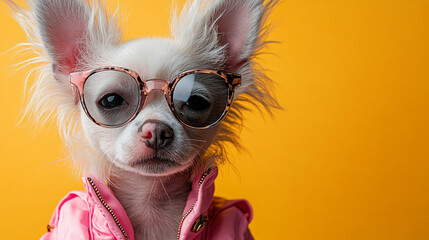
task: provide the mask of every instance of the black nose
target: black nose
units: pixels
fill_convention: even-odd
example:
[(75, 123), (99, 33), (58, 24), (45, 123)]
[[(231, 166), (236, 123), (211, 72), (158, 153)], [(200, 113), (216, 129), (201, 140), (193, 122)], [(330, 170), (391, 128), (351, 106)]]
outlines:
[(172, 128), (166, 124), (160, 121), (156, 121), (155, 120), (151, 121), (147, 121), (142, 125), (140, 133), (141, 133), (141, 137), (146, 146), (155, 150), (156, 151), (162, 149), (166, 147), (173, 141), (174, 137), (174, 132)]

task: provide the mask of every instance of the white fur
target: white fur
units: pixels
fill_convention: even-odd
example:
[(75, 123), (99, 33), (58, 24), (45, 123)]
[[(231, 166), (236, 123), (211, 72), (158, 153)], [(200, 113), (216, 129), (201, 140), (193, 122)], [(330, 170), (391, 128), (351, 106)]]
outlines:
[[(228, 143), (240, 148), (238, 138), (242, 124), (243, 114), (247, 109), (248, 103), (269, 112), (279, 106), (270, 92), (271, 83), (254, 60), (264, 43), (266, 31), (264, 23), (267, 15), (276, 1), (272, 0), (264, 4), (262, 0), (196, 0), (188, 2), (180, 15), (173, 17), (171, 22), (172, 38), (145, 38), (121, 43), (121, 34), (116, 15), (111, 16), (101, 1), (93, 0), (89, 3), (82, 0), (29, 0), (30, 11), (26, 11), (9, 0), (5, 0), (15, 11), (15, 17), (27, 33), (29, 43), (20, 46), (36, 51), (37, 57), (25, 62), (24, 65), (43, 62), (49, 64), (33, 69), (37, 80), (32, 88), (27, 112), (32, 113), (36, 120), (43, 122), (53, 114), (58, 121), (59, 129), (73, 160), (84, 174), (94, 174), (107, 181), (131, 219), (137, 239), (174, 239), (190, 187), (190, 180), (194, 174), (208, 167), (223, 163), (227, 158), (225, 150)], [(179, 73), (195, 68), (220, 69), (242, 74), (242, 85), (237, 90), (234, 102), (227, 117), (217, 126), (204, 130), (193, 130), (179, 123), (170, 110), (161, 92), (151, 92), (143, 109), (133, 121), (119, 128), (104, 128), (93, 123), (77, 103), (68, 81), (68, 73), (95, 68), (104, 66), (121, 66), (134, 70), (144, 79), (163, 79), (170, 80)], [(139, 131), (146, 120), (161, 120), (174, 130), (174, 139), (168, 148), (160, 150), (159, 154), (174, 161), (178, 165), (157, 171), (131, 165), (152, 152), (141, 140)]]

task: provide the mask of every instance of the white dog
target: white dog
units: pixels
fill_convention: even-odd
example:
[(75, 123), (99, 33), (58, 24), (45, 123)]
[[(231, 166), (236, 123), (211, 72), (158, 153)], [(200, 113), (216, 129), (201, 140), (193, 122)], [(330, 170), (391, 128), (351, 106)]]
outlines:
[(28, 108), (40, 121), (52, 114), (57, 117), (60, 130), (73, 160), (82, 170), (87, 191), (70, 193), (60, 202), (42, 239), (252, 239), (247, 226), (251, 219), (251, 209), (245, 200), (231, 201), (213, 197), (213, 182), (217, 174), (217, 165), (226, 161), (225, 144), (239, 146), (238, 137), (242, 123), (242, 114), (250, 104), (270, 110), (279, 107), (270, 93), (270, 82), (255, 62), (255, 57), (265, 44), (265, 18), (276, 1), (250, 0), (195, 0), (186, 4), (181, 14), (172, 18), (172, 38), (144, 38), (123, 42), (116, 15), (110, 15), (105, 5), (97, 0), (90, 2), (82, 0), (28, 0), (29, 11), (22, 9), (10, 0), (5, 1), (15, 10), (15, 16), (27, 33), (29, 41), (26, 45), (39, 55), (30, 62), (50, 64), (37, 69), (39, 73)]

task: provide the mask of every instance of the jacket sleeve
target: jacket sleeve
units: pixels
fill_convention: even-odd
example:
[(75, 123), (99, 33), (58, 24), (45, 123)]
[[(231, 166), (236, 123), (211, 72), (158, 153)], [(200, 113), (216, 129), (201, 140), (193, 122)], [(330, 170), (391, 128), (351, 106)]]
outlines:
[(241, 202), (237, 202), (222, 209), (215, 215), (209, 230), (209, 239), (218, 240), (253, 240), (253, 236), (252, 236), (248, 227), (251, 220), (251, 209), (247, 210), (242, 208), (243, 206), (250, 207), (247, 202), (243, 201)]
[(90, 239), (88, 226), (89, 216), (89, 212), (88, 205), (85, 200), (83, 194), (79, 192), (70, 192), (66, 197), (61, 200), (51, 218), (48, 228), (48, 232), (39, 239), (44, 240), (62, 240), (66, 239), (71, 240), (75, 240)]

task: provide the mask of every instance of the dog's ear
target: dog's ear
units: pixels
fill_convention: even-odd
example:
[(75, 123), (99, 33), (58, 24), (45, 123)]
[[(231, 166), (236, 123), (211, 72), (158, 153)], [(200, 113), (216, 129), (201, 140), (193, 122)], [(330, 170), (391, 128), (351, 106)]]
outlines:
[(173, 35), (180, 40), (190, 39), (190, 44), (194, 51), (200, 49), (207, 52), (207, 48), (213, 48), (213, 41), (219, 46), (225, 47), (225, 56), (224, 66), (226, 70), (233, 71), (238, 69), (247, 62), (259, 47), (262, 25), (264, 22), (265, 13), (272, 1), (267, 4), (262, 0), (216, 0), (212, 1), (204, 0), (195, 0), (186, 4), (181, 14), (180, 18), (173, 22)]
[(32, 6), (36, 30), (42, 43), (50, 58), (55, 75), (59, 74), (66, 75), (73, 71), (81, 62), (85, 56), (92, 53), (105, 44), (117, 42), (121, 39), (121, 33), (117, 28), (116, 23), (109, 19), (109, 14), (105, 11), (105, 7), (100, 5), (99, 1), (94, 1), (92, 6), (88, 5), (86, 1), (80, 0), (34, 0)]

